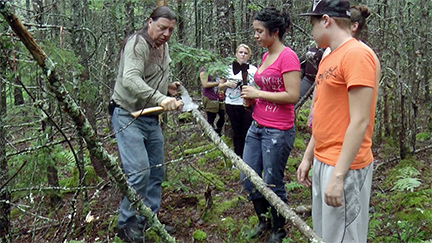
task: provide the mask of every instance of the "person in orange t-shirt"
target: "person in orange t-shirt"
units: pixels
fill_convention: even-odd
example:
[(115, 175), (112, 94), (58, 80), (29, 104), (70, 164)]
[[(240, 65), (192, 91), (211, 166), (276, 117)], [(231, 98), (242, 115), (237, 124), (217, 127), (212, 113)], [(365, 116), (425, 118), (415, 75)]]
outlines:
[[(374, 159), (371, 150), (371, 142), (373, 130), (379, 72), (379, 61), (371, 49), (351, 36), (350, 6), (348, 1), (332, 0), (315, 1), (312, 11), (302, 15), (311, 16), (311, 22), (313, 26), (312, 35), (320, 48), (330, 47), (332, 52), (321, 60), (316, 79), (316, 96), (314, 102), (313, 127), (313, 134), (297, 172), (299, 183), (305, 186), (312, 186), (312, 217), (314, 231), (326, 242), (367, 242), (368, 215)], [(308, 176), (308, 172), (313, 164), (313, 170), (312, 181)]]

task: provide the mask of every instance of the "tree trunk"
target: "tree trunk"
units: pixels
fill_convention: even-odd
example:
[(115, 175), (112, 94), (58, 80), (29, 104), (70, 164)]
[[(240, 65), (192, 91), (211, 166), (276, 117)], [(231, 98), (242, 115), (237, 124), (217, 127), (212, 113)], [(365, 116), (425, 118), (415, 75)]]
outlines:
[(9, 188), (7, 184), (9, 177), (9, 170), (6, 157), (6, 147), (5, 149), (6, 141), (6, 136), (4, 127), (3, 120), (6, 115), (6, 83), (2, 81), (6, 79), (6, 70), (8, 70), (7, 59), (9, 55), (0, 55), (0, 68), (2, 71), (0, 74), (0, 134), (0, 242), (11, 242), (10, 237), (10, 203), (11, 198)]
[(226, 57), (231, 56), (230, 49), (231, 44), (230, 37), (230, 28), (228, 14), (229, 16), (228, 9), (228, 1), (226, 0), (217, 0), (216, 2), (215, 0), (216, 6), (216, 18), (217, 28), (219, 29), (217, 39), (217, 44), (219, 47), (219, 53), (222, 57)]
[[(235, 10), (233, 2), (232, 1), (229, 5), (229, 9), (228, 14), (230, 26), (230, 32), (229, 32), (231, 36), (234, 36), (235, 33), (237, 33), (236, 26), (236, 21)], [(231, 41), (231, 48), (229, 49), (230, 53), (228, 53), (228, 56), (232, 55), (235, 53), (236, 48), (238, 45), (236, 38)]]
[(131, 1), (129, 1), (125, 3), (125, 20), (124, 33), (125, 37), (130, 35), (130, 34), (134, 33), (135, 29), (134, 24), (134, 8), (135, 10), (134, 3)]
[(195, 14), (195, 44), (196, 48), (202, 48), (202, 8), (198, 3), (199, 0), (195, 0), (194, 2)]
[[(45, 161), (46, 167), (46, 173), (47, 179), (49, 186), (54, 188), (59, 187), (58, 180), (59, 182), (58, 176), (58, 172), (55, 163), (50, 161)], [(45, 15), (44, 3), (40, 0), (33, 0), (33, 7), (35, 11), (35, 22), (41, 25), (45, 24), (44, 13)], [(48, 141), (45, 142), (49, 143), (52, 142), (52, 133), (53, 129), (50, 128), (52, 124), (50, 123), (48, 118), (45, 113), (41, 111), (41, 125), (43, 133), (47, 133)], [(49, 205), (54, 209), (61, 201), (60, 192), (56, 189), (55, 192), (48, 195)], [(42, 106), (43, 106), (43, 110), (47, 112), (48, 114), (52, 114), (52, 104), (49, 102), (44, 102)], [(44, 90), (46, 90), (45, 88), (40, 91), (40, 96), (44, 100), (49, 100), (50, 98)], [(39, 36), (40, 39), (43, 39), (43, 36)], [(41, 83), (43, 87), (43, 82), (36, 82)], [(49, 150), (51, 148), (46, 148)]]
[(406, 143), (406, 129), (405, 122), (406, 118), (405, 101), (404, 89), (402, 77), (399, 63), (396, 64), (397, 80), (399, 95), (399, 99), (400, 114), (400, 119), (400, 123), (398, 131), (399, 139), (399, 155), (401, 159), (401, 160), (405, 159), (407, 154)]
[(13, 55), (14, 60), (13, 61), (13, 70), (15, 77), (15, 86), (13, 87), (14, 93), (14, 105), (16, 106), (24, 104), (24, 102), (23, 93), (21, 87), (21, 82), (19, 73), (17, 71), (17, 66), (16, 59), (18, 59), (18, 54), (14, 52)]

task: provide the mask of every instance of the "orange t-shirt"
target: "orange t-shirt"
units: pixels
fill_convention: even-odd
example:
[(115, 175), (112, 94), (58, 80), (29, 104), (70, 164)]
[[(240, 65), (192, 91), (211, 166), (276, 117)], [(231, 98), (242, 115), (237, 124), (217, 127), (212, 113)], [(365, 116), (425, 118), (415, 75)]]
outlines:
[(374, 88), (374, 93), (369, 116), (370, 120), (360, 148), (349, 169), (358, 169), (363, 168), (368, 165), (373, 161), (373, 157), (371, 149), (376, 101), (375, 103), (378, 84), (378, 74), (379, 62), (371, 49), (362, 43), (354, 39), (351, 39), (332, 52), (321, 61), (316, 78), (317, 91), (314, 103), (313, 124), (313, 134), (315, 142), (314, 156), (320, 161), (331, 166), (335, 166), (340, 154), (346, 130), (350, 122), (348, 91), (350, 87), (357, 86), (361, 86)]

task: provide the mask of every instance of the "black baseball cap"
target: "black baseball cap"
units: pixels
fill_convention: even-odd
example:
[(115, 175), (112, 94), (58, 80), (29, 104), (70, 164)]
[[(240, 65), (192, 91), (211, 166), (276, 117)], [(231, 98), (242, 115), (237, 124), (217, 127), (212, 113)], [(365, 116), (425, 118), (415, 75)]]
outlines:
[(300, 16), (322, 16), (326, 14), (327, 15), (331, 17), (347, 18), (350, 19), (351, 15), (350, 9), (350, 5), (349, 1), (345, 0), (314, 0), (314, 3), (311, 11), (306, 13), (300, 14)]

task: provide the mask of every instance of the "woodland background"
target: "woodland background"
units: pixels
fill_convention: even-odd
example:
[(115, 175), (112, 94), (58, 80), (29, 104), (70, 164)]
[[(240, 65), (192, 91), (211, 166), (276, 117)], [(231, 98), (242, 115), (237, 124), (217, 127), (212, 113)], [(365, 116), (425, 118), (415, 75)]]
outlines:
[[(0, 19), (0, 242), (120, 242), (115, 236), (116, 210), (121, 194), (113, 181), (109, 179), (104, 167), (86, 148), (87, 142), (80, 136), (75, 125), (64, 111), (47, 85), (45, 75), (4, 19)], [(423, 242), (431, 239), (432, 217), (431, 205), (432, 119), (431, 87), (432, 37), (432, 0), (368, 0), (351, 3), (365, 4), (372, 10), (364, 41), (374, 49), (381, 61), (382, 69), (373, 149), (377, 159), (373, 194), (371, 203), (370, 242)], [(156, 1), (114, 0), (14, 0), (7, 1), (41, 47), (56, 64), (56, 70), (68, 92), (84, 113), (108, 152), (117, 159), (117, 152), (106, 107), (115, 81), (118, 52), (124, 37), (140, 28), (156, 5)], [(164, 130), (166, 141), (167, 179), (164, 185), (163, 208), (159, 216), (161, 220), (176, 224), (177, 232), (173, 235), (181, 242), (203, 241), (212, 242), (261, 242), (245, 240), (246, 232), (257, 222), (238, 182), (238, 171), (232, 168), (230, 161), (214, 146), (202, 128), (184, 113), (164, 116)], [(216, 69), (231, 62), (237, 44), (247, 43), (253, 50), (252, 64), (258, 65), (265, 50), (256, 45), (251, 27), (254, 12), (261, 7), (273, 5), (291, 13), (293, 25), (283, 41), (301, 56), (311, 41), (309, 19), (297, 15), (310, 9), (311, 1), (297, 0), (280, 1), (248, 0), (203, 0), (187, 1), (177, 0), (164, 2), (178, 14), (177, 27), (170, 41), (173, 79), (182, 82), (196, 102), (200, 102), (200, 84), (197, 78), (199, 68), (204, 65)], [(287, 186), (290, 207), (310, 204), (309, 191), (297, 184), (294, 174), (309, 136), (304, 125), (308, 111), (307, 104), (298, 111), (296, 125), (298, 130), (296, 145), (287, 167)], [(306, 242), (305, 238), (291, 227), (286, 242)], [(224, 141), (230, 145), (229, 123), (225, 129)], [(158, 241), (158, 235), (149, 231), (149, 241)], [(310, 224), (310, 218), (304, 213), (303, 219)]]

